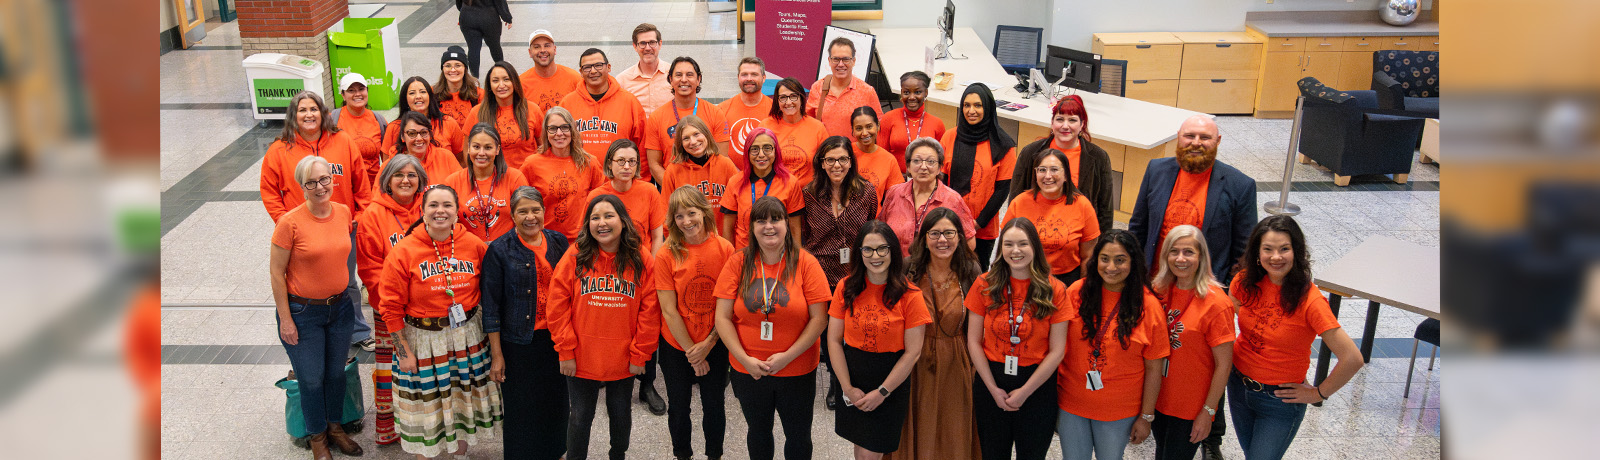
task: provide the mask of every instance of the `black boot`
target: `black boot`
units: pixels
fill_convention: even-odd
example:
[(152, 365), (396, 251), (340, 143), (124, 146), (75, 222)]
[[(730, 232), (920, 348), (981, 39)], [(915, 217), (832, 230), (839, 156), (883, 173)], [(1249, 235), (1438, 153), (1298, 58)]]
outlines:
[(651, 413), (658, 416), (665, 415), (667, 411), (666, 403), (658, 393), (653, 385), (645, 386), (640, 389), (640, 400), (646, 404)]

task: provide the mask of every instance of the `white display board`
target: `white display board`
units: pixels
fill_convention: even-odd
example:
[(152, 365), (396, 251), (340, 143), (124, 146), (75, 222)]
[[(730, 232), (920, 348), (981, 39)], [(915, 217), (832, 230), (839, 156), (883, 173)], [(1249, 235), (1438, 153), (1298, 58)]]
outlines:
[(832, 73), (832, 66), (828, 61), (829, 53), (828, 46), (835, 38), (842, 37), (848, 38), (853, 42), (855, 49), (855, 62), (853, 70), (854, 76), (865, 81), (868, 71), (871, 55), (876, 39), (874, 35), (830, 25), (825, 28), (825, 32), (821, 51), (817, 77), (819, 81)]

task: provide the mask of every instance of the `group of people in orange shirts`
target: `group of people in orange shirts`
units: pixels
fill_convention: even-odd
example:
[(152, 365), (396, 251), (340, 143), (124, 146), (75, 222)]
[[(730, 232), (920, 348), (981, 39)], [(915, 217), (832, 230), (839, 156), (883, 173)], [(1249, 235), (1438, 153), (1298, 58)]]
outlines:
[[(1106, 152), (1092, 143), (1082, 99), (1071, 95), (1053, 105), (1052, 135), (1022, 148), (999, 127), (994, 97), (981, 83), (966, 88), (954, 129), (925, 112), (929, 76), (913, 71), (901, 77), (903, 107), (883, 113), (871, 88), (850, 75), (855, 46), (844, 38), (828, 45), (834, 73), (807, 89), (793, 78), (780, 80), (772, 97), (761, 94), (765, 65), (755, 57), (740, 61), (740, 94), (717, 105), (698, 97), (702, 72), (694, 59), (680, 56), (662, 69), (629, 68), (627, 81), (665, 79), (624, 87), (600, 49), (582, 52), (577, 71), (554, 63), (555, 39), (543, 29), (529, 37), (534, 68), (520, 74), (507, 62), (496, 62), (481, 81), (465, 73), (459, 46), (445, 52), (437, 85), (415, 76), (404, 83), (399, 119), (386, 123), (368, 108), (360, 76), (340, 82), (344, 105), (335, 110), (310, 91), (293, 98), (282, 136), (266, 153), (261, 198), (275, 222), (271, 263), (281, 336), (299, 378), (314, 456), (361, 451), (338, 426), (347, 338), (363, 318), (354, 280), (364, 285), (376, 318), (378, 439), (420, 456), (460, 455), (502, 423), (506, 458), (586, 458), (599, 392), (605, 388), (612, 459), (628, 452), (634, 378), (662, 369), (673, 457), (691, 458), (691, 387), (699, 385), (706, 456), (722, 457), (726, 426), (724, 395), (729, 382), (749, 428), (745, 441), (751, 458), (775, 457), (774, 418), (783, 420), (785, 458), (809, 458), (818, 364), (828, 363), (836, 433), (855, 445), (855, 458), (1043, 458), (1055, 432), (1067, 458), (1119, 458), (1127, 443), (1156, 437), (1159, 458), (1191, 458), (1209, 430), (1225, 387), (1236, 384), (1290, 405), (1319, 401), (1339, 390), (1361, 363), (1310, 279), (1303, 233), (1291, 218), (1270, 217), (1256, 226), (1225, 291), (1198, 222), (1168, 222), (1152, 255), (1139, 235), (1111, 228), (1111, 174)], [(1286, 447), (1298, 424), (1241, 394), (1231, 396), (1237, 421), (1242, 397), (1263, 414), (1248, 428), (1259, 444)], [(1332, 377), (1318, 386), (1303, 383), (1313, 337), (1322, 336), (1341, 357)], [(660, 31), (644, 23), (633, 33), (636, 49), (659, 52)], [(649, 114), (633, 90), (659, 91), (669, 92)]]

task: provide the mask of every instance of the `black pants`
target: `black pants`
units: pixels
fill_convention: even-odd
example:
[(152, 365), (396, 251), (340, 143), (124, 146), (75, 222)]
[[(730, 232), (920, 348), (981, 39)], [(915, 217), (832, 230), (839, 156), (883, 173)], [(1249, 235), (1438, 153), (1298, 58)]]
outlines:
[[(986, 460), (1010, 460), (1014, 446), (1017, 460), (1036, 460), (1045, 458), (1055, 431), (1058, 413), (1055, 372), (1051, 371), (1048, 379), (1026, 400), (1018, 411), (1003, 411), (994, 401), (980, 377), (974, 375), (973, 394), (974, 413), (982, 458)], [(1007, 392), (1022, 387), (1033, 374), (1038, 365), (1019, 367), (1017, 376), (1005, 375), (1003, 363), (988, 361), (988, 365), (998, 388)]]
[(504, 407), (503, 426), (505, 459), (556, 460), (566, 453), (569, 405), (567, 380), (559, 373), (559, 359), (548, 330), (535, 331), (531, 344), (523, 345), (502, 341), (502, 350), (506, 363), (506, 381), (501, 384)]
[(1173, 416), (1157, 411), (1155, 418), (1151, 425), (1151, 436), (1156, 443), (1155, 460), (1193, 460), (1201, 444), (1189, 442), (1189, 437), (1194, 421)]
[(811, 459), (813, 449), (811, 431), (816, 391), (816, 376), (814, 371), (800, 376), (784, 377), (767, 376), (757, 380), (742, 372), (731, 372), (731, 381), (734, 394), (738, 398), (748, 427), (747, 436), (747, 449), (752, 460), (772, 460), (775, 454), (775, 440), (773, 435), (774, 411), (782, 421), (785, 437), (784, 456), (786, 460), (798, 460)]
[(626, 378), (608, 382), (604, 382), (568, 376), (567, 383), (571, 407), (571, 412), (567, 436), (567, 459), (587, 459), (592, 424), (598, 402), (598, 394), (601, 389), (605, 389), (610, 435), (609, 458), (613, 460), (624, 459), (628, 450), (632, 423), (631, 418), (631, 397), (633, 380)]
[(987, 272), (994, 257), (993, 252), (996, 243), (996, 239), (984, 239), (976, 238), (975, 251), (977, 256), (982, 270)]
[(466, 49), (468, 53), (467, 68), (470, 74), (475, 78), (479, 76), (480, 53), (481, 45), (487, 44), (493, 62), (503, 61), (503, 51), (501, 45), (501, 33), (503, 28), (499, 19), (492, 9), (488, 9), (487, 14), (479, 13), (474, 8), (467, 11), (463, 11), (459, 17), (460, 29), (467, 44)]
[(687, 360), (686, 353), (673, 347), (665, 339), (661, 339), (658, 349), (662, 372), (667, 391), (666, 398), (668, 405), (668, 428), (672, 443), (672, 452), (675, 457), (685, 458), (693, 456), (691, 412), (690, 408), (694, 385), (700, 386), (700, 400), (703, 412), (701, 424), (706, 442), (706, 455), (710, 458), (722, 457), (726, 428), (725, 395), (728, 382), (729, 366), (726, 347), (719, 341), (705, 357), (710, 369), (704, 376), (695, 376), (692, 366)]

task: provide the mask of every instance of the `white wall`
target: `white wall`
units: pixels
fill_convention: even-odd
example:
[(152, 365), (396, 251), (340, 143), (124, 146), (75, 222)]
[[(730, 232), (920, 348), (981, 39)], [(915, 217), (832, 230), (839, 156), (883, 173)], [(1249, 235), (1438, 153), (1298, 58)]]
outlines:
[[(1045, 28), (1045, 38), (1048, 43), (1050, 25), (1047, 4), (1049, 0), (953, 0), (956, 11), (955, 27), (969, 27), (973, 29), (988, 49), (993, 49), (993, 40), (997, 24)], [(866, 21), (836, 21), (834, 25), (864, 32), (874, 27), (935, 27), (937, 20), (943, 12), (944, 0), (883, 0), (883, 19)]]
[[(1093, 33), (1162, 31), (1175, 32), (1219, 31), (1244, 31), (1246, 13), (1272, 11), (1318, 11), (1363, 10), (1376, 12), (1382, 0), (1277, 0), (1271, 4), (1263, 0), (1149, 0), (1127, 1), (1049, 0), (1050, 24), (1046, 31), (1046, 40), (1049, 44), (1087, 51), (1091, 49)], [(1423, 8), (1431, 8), (1432, 0), (1423, 0)]]
[(157, 33), (164, 32), (176, 26), (176, 14), (171, 0), (156, 0), (160, 2), (159, 10), (160, 18), (159, 24), (160, 28)]

